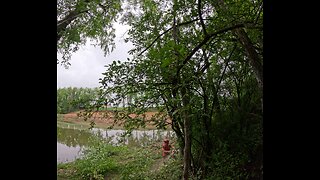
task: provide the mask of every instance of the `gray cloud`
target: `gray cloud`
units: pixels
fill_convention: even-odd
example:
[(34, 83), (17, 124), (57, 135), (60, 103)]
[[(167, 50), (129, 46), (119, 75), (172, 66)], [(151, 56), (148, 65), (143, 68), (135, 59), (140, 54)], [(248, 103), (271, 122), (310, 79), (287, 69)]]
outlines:
[(103, 77), (102, 73), (105, 72), (106, 68), (105, 65), (112, 63), (112, 61), (117, 60), (123, 61), (131, 57), (127, 52), (134, 47), (131, 42), (125, 43), (124, 40), (124, 33), (130, 28), (127, 26), (121, 25), (117, 23), (115, 24), (116, 32), (116, 37), (115, 39), (116, 47), (113, 52), (105, 57), (103, 52), (99, 47), (95, 47), (88, 42), (85, 46), (80, 48), (78, 52), (74, 53), (70, 61), (71, 65), (68, 69), (63, 68), (65, 67), (57, 64), (57, 88), (70, 87), (89, 87), (91, 88), (100, 86), (99, 82), (99, 78)]

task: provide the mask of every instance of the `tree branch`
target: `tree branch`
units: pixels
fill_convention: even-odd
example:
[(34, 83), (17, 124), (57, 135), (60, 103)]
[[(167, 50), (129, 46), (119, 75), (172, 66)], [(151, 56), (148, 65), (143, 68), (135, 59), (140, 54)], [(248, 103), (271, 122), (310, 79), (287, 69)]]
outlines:
[(66, 28), (72, 21), (78, 17), (83, 13), (87, 12), (90, 10), (79, 11), (78, 9), (74, 9), (76, 10), (71, 11), (66, 17), (61, 20), (57, 22), (57, 42), (58, 42), (62, 35), (62, 32), (66, 30)]
[(184, 60), (182, 64), (178, 68), (177, 73), (176, 75), (178, 76), (180, 72), (180, 71), (184, 66), (199, 49), (208, 42), (211, 38), (220, 34), (222, 34), (228, 31), (242, 27), (244, 27), (244, 24), (240, 23), (242, 24), (237, 24), (233, 26), (222, 29), (213, 33), (209, 34), (198, 44)]
[(205, 26), (202, 16), (201, 9), (201, 0), (198, 0), (198, 13), (200, 21), (200, 23), (202, 27), (204, 35), (205, 36), (207, 36), (207, 32)]
[[(149, 46), (145, 48), (142, 52), (137, 55), (140, 56), (152, 46), (161, 36), (173, 29), (173, 27), (170, 27), (170, 28), (166, 30), (155, 38)], [(200, 19), (195, 19), (193, 20), (177, 24), (176, 26), (180, 26), (184, 25), (189, 24), (198, 20)]]
[[(204, 71), (208, 68), (209, 68), (212, 63), (208, 62), (207, 59), (205, 52), (204, 54), (204, 49), (203, 51), (205, 58), (205, 64), (200, 68), (199, 69), (196, 73), (196, 76), (198, 76), (202, 74), (203, 72), (204, 74)], [(218, 42), (218, 40), (214, 42), (209, 46), (213, 46), (214, 44)], [(213, 39), (211, 40), (210, 40), (208, 44), (210, 44)]]
[(102, 8), (105, 13), (107, 12), (107, 9), (106, 11), (107, 7), (101, 4), (101, 3), (97, 4)]
[(263, 1), (262, 1), (259, 8), (256, 19), (255, 18), (254, 24), (256, 24), (260, 16), (261, 10), (262, 12), (263, 5)]
[(222, 81), (224, 75), (226, 71), (226, 69), (234, 52), (236, 49), (237, 45), (235, 44), (233, 49), (230, 54), (227, 60), (226, 59), (226, 64), (223, 71), (221, 76), (219, 80), (217, 85), (218, 87), (217, 92), (218, 92), (220, 85)]

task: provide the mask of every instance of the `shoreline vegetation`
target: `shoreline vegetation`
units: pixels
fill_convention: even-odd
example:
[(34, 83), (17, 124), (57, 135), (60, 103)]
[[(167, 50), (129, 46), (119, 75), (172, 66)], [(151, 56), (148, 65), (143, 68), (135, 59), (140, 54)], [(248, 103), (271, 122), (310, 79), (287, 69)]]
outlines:
[[(179, 179), (182, 172), (182, 159), (177, 157), (175, 159), (163, 160), (161, 154), (161, 140), (150, 143), (151, 144), (144, 145), (137, 143), (133, 145), (122, 144), (117, 146), (113, 146), (107, 143), (102, 139), (96, 137), (92, 140), (93, 144), (86, 148), (83, 158), (70, 162), (57, 164), (57, 180), (74, 179), (143, 179)], [(57, 114), (57, 126), (65, 128), (88, 129), (90, 126), (90, 120), (94, 120), (95, 124), (94, 128), (107, 129), (112, 125), (112, 120), (105, 118), (95, 118), (84, 121), (84, 117), (78, 117), (76, 112), (65, 114)], [(149, 124), (146, 128), (140, 128), (136, 130), (153, 130), (158, 128)], [(115, 125), (112, 129), (125, 129), (119, 125)], [(157, 112), (147, 112), (146, 115), (151, 115)], [(166, 177), (169, 173), (170, 177)]]
[(67, 163), (61, 163), (57, 165), (57, 179), (60, 180), (68, 179), (72, 180), (79, 179), (130, 179), (134, 180), (147, 179), (179, 179), (182, 171), (182, 159), (179, 158), (163, 160), (160, 153), (159, 142), (144, 147), (130, 146), (126, 145), (114, 146), (104, 143), (101, 141), (96, 143), (91, 147), (89, 147), (86, 152), (84, 158), (75, 160), (75, 161)]

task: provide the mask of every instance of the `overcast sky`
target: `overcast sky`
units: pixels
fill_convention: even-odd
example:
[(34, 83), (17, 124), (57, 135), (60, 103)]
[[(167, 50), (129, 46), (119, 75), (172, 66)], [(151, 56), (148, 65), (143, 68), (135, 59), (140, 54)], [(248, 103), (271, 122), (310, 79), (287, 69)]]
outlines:
[(103, 51), (98, 47), (94, 47), (88, 42), (86, 46), (80, 48), (77, 52), (73, 54), (70, 62), (71, 66), (67, 69), (60, 65), (57, 65), (57, 88), (70, 87), (87, 87), (92, 88), (100, 86), (99, 82), (99, 78), (103, 78), (102, 74), (106, 69), (105, 65), (112, 63), (113, 60), (118, 60), (123, 61), (130, 57), (128, 52), (133, 46), (131, 42), (125, 43), (122, 37), (128, 29), (130, 27), (128, 26), (121, 25), (117, 23), (114, 27), (116, 28), (116, 37), (115, 39), (116, 47), (113, 52), (105, 57)]

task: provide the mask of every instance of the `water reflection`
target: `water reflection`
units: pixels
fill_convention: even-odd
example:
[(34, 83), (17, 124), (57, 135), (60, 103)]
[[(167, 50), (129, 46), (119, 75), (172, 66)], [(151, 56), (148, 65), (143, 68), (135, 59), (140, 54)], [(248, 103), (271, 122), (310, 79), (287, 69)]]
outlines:
[(108, 140), (106, 141), (114, 145), (125, 144), (129, 145), (135, 142), (132, 141), (140, 142), (138, 144), (143, 146), (149, 144), (153, 142), (162, 141), (164, 137), (165, 136), (169, 137), (173, 137), (174, 135), (173, 131), (155, 130), (133, 130), (130, 136), (124, 136), (126, 131), (122, 130), (104, 130), (96, 128), (93, 128), (92, 131), (93, 133), (97, 134), (103, 138)]
[(91, 139), (94, 135), (89, 130), (85, 129), (81, 130), (77, 129), (71, 129), (58, 127), (57, 130), (57, 141), (68, 146), (69, 147), (73, 147), (80, 146), (80, 147), (89, 145), (90, 141), (90, 137)]
[(57, 162), (61, 163), (64, 162), (69, 162), (73, 161), (77, 158), (81, 157), (81, 152), (82, 148), (79, 146), (71, 147), (61, 143), (57, 142)]

